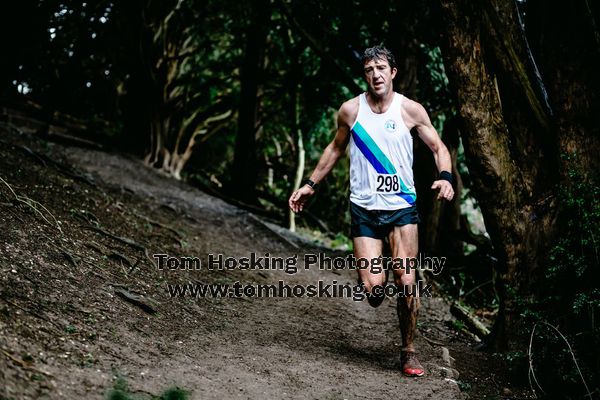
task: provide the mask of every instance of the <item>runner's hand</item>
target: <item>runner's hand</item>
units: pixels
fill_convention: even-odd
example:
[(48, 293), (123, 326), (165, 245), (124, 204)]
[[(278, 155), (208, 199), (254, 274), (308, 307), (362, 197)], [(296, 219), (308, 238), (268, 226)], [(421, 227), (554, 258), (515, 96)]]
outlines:
[(437, 197), (438, 200), (445, 199), (449, 201), (454, 197), (454, 191), (451, 184), (446, 180), (435, 180), (431, 188), (432, 190), (440, 189)]
[(305, 204), (310, 196), (311, 196), (315, 193), (314, 189), (307, 185), (304, 185), (294, 192), (290, 197), (288, 202), (291, 210), (297, 213), (303, 210)]

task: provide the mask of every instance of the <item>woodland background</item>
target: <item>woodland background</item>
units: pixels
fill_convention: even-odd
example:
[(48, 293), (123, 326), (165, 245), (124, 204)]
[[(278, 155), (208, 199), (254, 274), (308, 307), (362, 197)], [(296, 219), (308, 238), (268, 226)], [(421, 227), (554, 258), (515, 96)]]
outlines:
[[(515, 379), (537, 383), (548, 393), (560, 393), (559, 398), (599, 395), (600, 331), (595, 315), (600, 306), (598, 242), (600, 238), (599, 161), (600, 15), (600, 5), (587, 0), (569, 2), (433, 0), (330, 1), (256, 0), (243, 2), (206, 0), (150, 1), (68, 1), (42, 0), (12, 2), (1, 15), (0, 101), (4, 107), (29, 113), (48, 122), (39, 135), (72, 140), (100, 145), (105, 148), (133, 154), (168, 175), (200, 187), (291, 228), (327, 240), (335, 246), (348, 246), (348, 159), (340, 161), (304, 214), (295, 217), (287, 210), (287, 197), (311, 170), (335, 131), (335, 113), (341, 103), (364, 90), (360, 57), (363, 49), (381, 43), (393, 51), (399, 64), (395, 89), (424, 105), (452, 155), (457, 197), (449, 204), (436, 202), (429, 188), (437, 173), (430, 151), (415, 137), (415, 176), (420, 214), (420, 251), (450, 258), (440, 284), (447, 294), (473, 312), (494, 322), (485, 346), (500, 353), (514, 368)], [(579, 361), (580, 373), (573, 363), (573, 356)]]

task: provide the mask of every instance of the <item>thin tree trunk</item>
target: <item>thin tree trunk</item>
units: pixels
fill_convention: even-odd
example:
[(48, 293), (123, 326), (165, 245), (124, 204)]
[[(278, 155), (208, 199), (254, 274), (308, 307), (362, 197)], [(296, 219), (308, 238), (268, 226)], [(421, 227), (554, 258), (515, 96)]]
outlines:
[[(297, 164), (294, 182), (293, 191), (297, 190), (300, 186), (303, 178), (305, 165), (305, 153), (302, 132), (299, 125), (299, 116), (300, 112), (299, 107), (299, 91), (296, 89), (291, 95), (296, 99), (293, 101), (294, 117), (293, 129), (295, 133), (297, 146)], [(289, 227), (290, 231), (294, 232), (296, 231), (295, 214), (291, 209), (288, 209), (289, 223)]]

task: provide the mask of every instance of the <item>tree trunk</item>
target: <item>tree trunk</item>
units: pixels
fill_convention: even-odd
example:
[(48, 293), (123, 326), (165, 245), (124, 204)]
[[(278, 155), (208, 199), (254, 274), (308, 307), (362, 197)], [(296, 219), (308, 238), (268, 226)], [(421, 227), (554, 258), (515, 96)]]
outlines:
[[(304, 173), (305, 163), (305, 154), (302, 131), (301, 131), (298, 123), (299, 119), (298, 101), (296, 100), (295, 105), (294, 105), (296, 109), (295, 114), (295, 121), (294, 126), (296, 134), (297, 152), (297, 163), (295, 176), (293, 188), (293, 191), (297, 190), (300, 187)], [(296, 230), (295, 218), (296, 216), (294, 212), (290, 209), (288, 209), (289, 223), (289, 227), (290, 231), (295, 232)]]
[(264, 61), (268, 22), (270, 17), (269, 2), (264, 0), (253, 0), (251, 4), (251, 22), (248, 27), (245, 52), (241, 69), (241, 93), (239, 106), (238, 129), (236, 138), (235, 151), (230, 184), (228, 190), (231, 194), (248, 203), (256, 203), (257, 199), (255, 191), (258, 177), (256, 137), (257, 131), (257, 115), (259, 104), (258, 95), (261, 82), (262, 68)]
[[(527, 195), (531, 193), (529, 185), (535, 178), (527, 175), (539, 170), (534, 160), (530, 160), (532, 167), (524, 170), (518, 167), (514, 157), (524, 157), (523, 141), (511, 140), (511, 132), (521, 133), (519, 122), (524, 122), (518, 118), (507, 118), (513, 124), (510, 130), (503, 112), (499, 86), (504, 83), (497, 80), (494, 67), (499, 67), (494, 57), (498, 46), (487, 46), (485, 38), (505, 33), (506, 45), (513, 50), (520, 47), (518, 42), (506, 32), (497, 32), (506, 21), (502, 21), (492, 28), (486, 14), (474, 4), (466, 0), (453, 1), (441, 0), (447, 26), (445, 57), (447, 71), (458, 101), (459, 111), (464, 127), (462, 135), (468, 167), (473, 179), (473, 189), (476, 197), (479, 201), (487, 229), (497, 252), (500, 267), (497, 272), (496, 289), (501, 300), (500, 308), (493, 332), (493, 343), (499, 348), (505, 348), (510, 345), (507, 332), (515, 330), (514, 323), (517, 315), (516, 298), (525, 290), (528, 267), (533, 267), (538, 254), (527, 254), (528, 233), (532, 230), (531, 207), (527, 205)], [(531, 130), (525, 126), (524, 133)]]
[(591, 118), (583, 118), (599, 105), (597, 99), (598, 78), (584, 49), (594, 36), (578, 34), (578, 11), (569, 9), (565, 16), (565, 8), (545, 2), (534, 2), (540, 12), (548, 12), (547, 24), (539, 29), (539, 37), (546, 41), (540, 48), (543, 52), (541, 74), (525, 36), (516, 3), (498, 0), (477, 4), (464, 0), (441, 0), (447, 29), (445, 55), (447, 70), (465, 127), (461, 132), (469, 169), (473, 179), (474, 193), (480, 204), (486, 225), (499, 259), (496, 286), (501, 302), (491, 339), (497, 348), (510, 348), (519, 343), (525, 331), (520, 324), (518, 300), (532, 297), (537, 278), (544, 270), (545, 259), (556, 233), (556, 219), (559, 212), (554, 192), (559, 184), (568, 184), (568, 165), (559, 159), (560, 154), (577, 152), (576, 163), (584, 170), (597, 171), (598, 159), (592, 155), (598, 148), (598, 135), (591, 134), (596, 129)]
[[(288, 81), (289, 104), (290, 136), (296, 159), (295, 171), (292, 192), (296, 190), (300, 187), (304, 175), (305, 163), (305, 157), (304, 140), (300, 124), (301, 104), (301, 84), (303, 73), (300, 58), (303, 47), (301, 47), (293, 37), (291, 29), (288, 29), (289, 45), (288, 53), (291, 61), (291, 68)], [(296, 214), (290, 209), (288, 209), (288, 225), (290, 231), (296, 232)]]

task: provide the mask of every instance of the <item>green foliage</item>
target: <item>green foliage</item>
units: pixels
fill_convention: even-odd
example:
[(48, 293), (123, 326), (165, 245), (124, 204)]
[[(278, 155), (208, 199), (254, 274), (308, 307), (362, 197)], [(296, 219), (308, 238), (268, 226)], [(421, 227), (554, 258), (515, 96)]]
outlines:
[(419, 80), (418, 93), (419, 98), (424, 106), (429, 112), (432, 122), (438, 132), (443, 132), (444, 121), (454, 113), (452, 97), (449, 90), (449, 81), (445, 71), (441, 51), (438, 46), (432, 46), (426, 43), (421, 43), (420, 48), (421, 52), (420, 59), (425, 68), (420, 69), (421, 76)]
[[(533, 324), (538, 324), (532, 343), (533, 351), (534, 367), (544, 391), (565, 394), (566, 398), (579, 398), (582, 394), (582, 380), (574, 365), (573, 355), (578, 359), (584, 377), (589, 385), (600, 381), (600, 330), (596, 321), (596, 316), (600, 310), (600, 270), (598, 238), (600, 238), (600, 188), (596, 182), (585, 178), (581, 171), (571, 170), (568, 174), (569, 183), (556, 189), (558, 207), (561, 211), (559, 218), (560, 229), (548, 256), (548, 265), (539, 281), (539, 290), (535, 298), (522, 299), (518, 305), (522, 310), (521, 314), (530, 335)], [(573, 349), (573, 354), (558, 333), (544, 324), (548, 322), (559, 329)], [(565, 156), (567, 160), (575, 156)]]
[(527, 374), (528, 356), (526, 351), (520, 350), (513, 351), (508, 351), (500, 353), (493, 353), (493, 357), (507, 370), (508, 374), (512, 377), (511, 381), (516, 384), (525, 385), (527, 381)]
[(110, 390), (106, 396), (107, 400), (187, 400), (190, 393), (178, 387), (169, 388), (159, 395), (140, 395), (131, 393), (126, 380), (122, 377), (118, 377), (115, 382), (112, 390)]
[(161, 400), (186, 400), (188, 397), (188, 392), (180, 388), (170, 388), (172, 389), (167, 389), (160, 397)]
[(471, 384), (468, 384), (470, 383), (464, 381), (458, 380), (457, 383), (459, 387), (459, 389), (463, 392), (471, 390), (472, 388)]
[(107, 400), (134, 400), (130, 396), (128, 392), (128, 385), (125, 379), (121, 377), (118, 377), (115, 382), (111, 391), (107, 395)]
[(465, 324), (462, 321), (458, 320), (453, 320), (452, 323), (452, 328), (459, 332), (463, 330), (465, 328)]
[(352, 248), (352, 243), (351, 239), (347, 236), (340, 232), (335, 237), (331, 244), (331, 247), (338, 249), (343, 249), (347, 250)]

